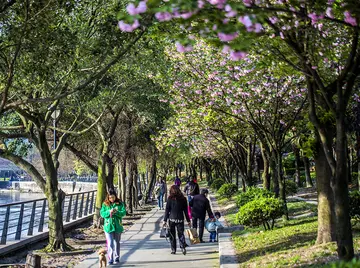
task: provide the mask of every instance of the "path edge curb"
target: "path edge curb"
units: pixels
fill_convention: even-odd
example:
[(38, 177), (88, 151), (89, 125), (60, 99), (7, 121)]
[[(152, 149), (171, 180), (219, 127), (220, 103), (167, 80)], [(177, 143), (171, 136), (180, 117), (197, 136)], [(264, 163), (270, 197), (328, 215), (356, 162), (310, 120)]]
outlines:
[[(231, 228), (229, 232), (223, 232), (219, 233), (218, 243), (219, 247), (219, 267), (222, 268), (237, 268), (239, 267), (238, 256), (237, 258), (235, 247), (232, 238), (232, 233)], [(213, 212), (221, 210), (220, 209), (220, 208), (213, 192), (210, 192), (209, 198), (210, 200), (211, 207)], [(224, 219), (224, 217), (220, 217), (220, 222), (226, 227), (228, 226)]]

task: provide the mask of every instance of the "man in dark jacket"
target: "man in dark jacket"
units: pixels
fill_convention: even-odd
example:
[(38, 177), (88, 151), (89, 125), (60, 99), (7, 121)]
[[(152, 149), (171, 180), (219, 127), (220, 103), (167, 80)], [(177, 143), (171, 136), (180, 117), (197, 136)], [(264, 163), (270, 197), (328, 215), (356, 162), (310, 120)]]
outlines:
[(196, 229), (197, 229), (198, 225), (198, 220), (199, 222), (199, 238), (201, 243), (204, 243), (203, 239), (203, 235), (205, 222), (206, 212), (207, 212), (209, 217), (213, 219), (213, 214), (211, 210), (210, 203), (207, 197), (208, 193), (208, 189), (202, 189), (200, 194), (196, 195), (190, 200), (189, 204), (192, 209), (191, 216), (192, 214), (192, 227)]

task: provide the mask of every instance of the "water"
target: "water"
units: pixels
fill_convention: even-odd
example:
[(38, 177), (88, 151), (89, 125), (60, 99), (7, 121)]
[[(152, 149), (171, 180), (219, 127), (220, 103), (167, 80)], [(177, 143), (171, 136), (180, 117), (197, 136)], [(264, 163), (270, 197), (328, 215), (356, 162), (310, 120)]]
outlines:
[[(29, 201), (44, 198), (44, 195), (41, 193), (23, 193), (15, 191), (0, 191), (0, 205), (9, 204), (17, 202)], [(7, 230), (7, 241), (13, 241), (17, 230), (17, 226), (19, 222), (20, 212), (20, 205), (11, 205), (10, 208), (9, 222)], [(21, 235), (22, 237), (26, 236), (29, 228), (30, 219), (32, 208), (33, 202), (29, 202), (24, 205), (24, 211), (22, 219), (22, 230)], [(36, 215), (33, 222), (34, 226), (33, 234), (39, 233), (37, 231), (40, 221), (40, 217), (42, 209), (43, 201), (38, 201), (36, 205), (35, 211)], [(0, 236), (3, 231), (6, 209), (6, 207), (0, 207)], [(44, 227), (48, 226), (47, 225), (47, 221), (44, 221)], [(46, 207), (45, 217), (48, 215)]]
[(15, 191), (3, 191), (1, 192), (0, 193), (0, 205), (5, 204), (7, 204), (15, 202), (28, 201), (36, 199), (44, 198), (45, 196), (41, 193), (23, 193)]

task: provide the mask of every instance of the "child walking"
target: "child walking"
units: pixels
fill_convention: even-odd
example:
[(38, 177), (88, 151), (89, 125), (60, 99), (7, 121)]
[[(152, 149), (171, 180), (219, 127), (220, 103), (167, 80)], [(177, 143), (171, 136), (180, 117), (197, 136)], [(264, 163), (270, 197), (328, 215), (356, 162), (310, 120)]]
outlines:
[(114, 189), (110, 189), (106, 198), (102, 206), (100, 213), (101, 217), (104, 218), (104, 230), (106, 238), (107, 244), (107, 249), (109, 262), (108, 263), (109, 265), (119, 263), (120, 253), (120, 245), (121, 233), (123, 232), (122, 219), (126, 214), (126, 210), (123, 202), (119, 200)]
[(224, 227), (222, 225), (218, 220), (221, 216), (220, 212), (215, 212), (214, 215), (216, 217), (212, 218), (208, 218), (205, 223), (205, 226), (209, 233), (210, 233), (210, 237), (209, 242), (217, 242), (217, 230)]

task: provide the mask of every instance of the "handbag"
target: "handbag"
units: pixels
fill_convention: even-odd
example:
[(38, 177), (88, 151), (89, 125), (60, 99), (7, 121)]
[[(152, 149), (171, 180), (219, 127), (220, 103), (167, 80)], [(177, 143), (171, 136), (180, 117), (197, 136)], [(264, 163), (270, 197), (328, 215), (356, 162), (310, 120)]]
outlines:
[(195, 244), (200, 243), (200, 240), (198, 236), (197, 231), (195, 228), (188, 228), (190, 229), (186, 229), (186, 232), (189, 238), (190, 242), (192, 245)]
[(170, 232), (168, 227), (164, 226), (163, 226), (160, 231), (160, 238), (169, 238), (170, 236)]

